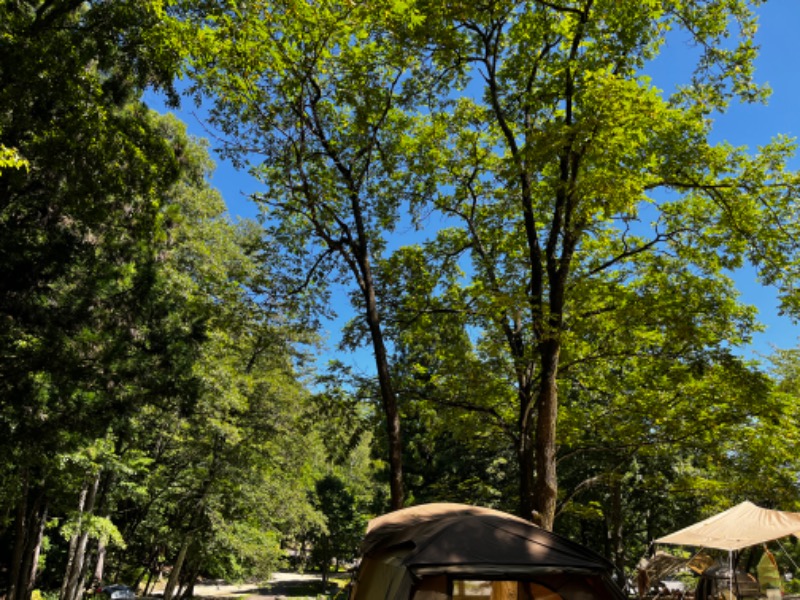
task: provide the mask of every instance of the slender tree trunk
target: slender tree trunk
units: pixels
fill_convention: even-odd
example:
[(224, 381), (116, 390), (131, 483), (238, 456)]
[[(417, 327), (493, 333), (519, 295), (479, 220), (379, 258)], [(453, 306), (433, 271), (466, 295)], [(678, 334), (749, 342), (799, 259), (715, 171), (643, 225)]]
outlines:
[(47, 519), (47, 507), (45, 506), (37, 516), (39, 520), (38, 530), (28, 570), (28, 579), (25, 591), (25, 598), (29, 598), (36, 586), (38, 574), (38, 565), (42, 547)]
[[(146, 597), (151, 595), (152, 590), (161, 578), (161, 565), (159, 561), (159, 555), (161, 554), (160, 547), (156, 546), (151, 550), (150, 558), (148, 562), (147, 578), (142, 595)], [(142, 572), (136, 582), (137, 589), (144, 575)]]
[[(60, 600), (68, 600), (68, 590), (70, 578), (74, 568), (74, 562), (76, 555), (76, 550), (79, 539), (79, 532), (77, 532), (71, 537), (68, 550), (66, 570), (62, 583), (60, 594), (59, 596)], [(78, 514), (83, 515), (85, 504), (88, 493), (88, 487), (83, 487), (79, 495), (78, 508)]]
[(144, 586), (143, 595), (144, 597), (148, 597), (151, 593), (151, 585), (153, 578), (154, 573), (152, 569), (148, 569), (147, 579)]
[(185, 588), (181, 595), (181, 599), (188, 599), (194, 597), (194, 592), (195, 584), (200, 573), (200, 567), (196, 564), (192, 566), (192, 567), (188, 575), (185, 579)]
[(373, 304), (372, 310), (368, 310), (370, 327), (384, 413), (386, 418), (387, 436), (389, 448), (390, 484), (391, 510), (397, 510), (403, 508), (405, 501), (405, 496), (403, 478), (403, 466), (401, 425), (397, 399), (392, 385), (387, 355), (379, 322), (377, 318), (377, 310)]
[(85, 560), (89, 537), (89, 531), (83, 531), (83, 522), (86, 515), (90, 515), (94, 509), (94, 505), (100, 481), (100, 473), (98, 472), (90, 483), (89, 480), (81, 493), (79, 504), (79, 528), (70, 543), (70, 555), (61, 594), (60, 600), (78, 600), (82, 595), (82, 582), (85, 571)]
[(105, 543), (102, 540), (98, 541), (97, 554), (97, 558), (92, 579), (99, 583), (103, 582), (105, 562), (107, 547)]
[(177, 557), (173, 566), (163, 594), (163, 600), (172, 600), (174, 594), (176, 590), (179, 581), (181, 570), (185, 561), (192, 538), (191, 534), (187, 534), (187, 535)]
[(391, 510), (397, 510), (403, 508), (405, 501), (405, 495), (403, 479), (403, 449), (400, 416), (397, 399), (392, 383), (388, 358), (382, 328), (375, 287), (371, 268), (366, 234), (364, 229), (362, 210), (356, 194), (352, 199), (353, 214), (357, 225), (358, 245), (352, 249), (357, 263), (354, 267), (365, 302), (365, 315), (371, 338), (376, 366), (383, 409), (386, 420), (390, 473), (390, 494)]

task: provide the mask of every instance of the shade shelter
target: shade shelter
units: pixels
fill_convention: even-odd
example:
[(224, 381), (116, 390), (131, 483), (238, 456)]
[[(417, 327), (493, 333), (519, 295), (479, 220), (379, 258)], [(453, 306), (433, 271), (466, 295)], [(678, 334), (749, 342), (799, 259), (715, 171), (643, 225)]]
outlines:
[(656, 540), (656, 543), (719, 549), (731, 552), (791, 535), (800, 535), (800, 513), (778, 511), (761, 508), (750, 502), (746, 501), (723, 512)]
[(509, 600), (622, 600), (625, 596), (613, 580), (614, 568), (608, 561), (591, 551), (569, 540), (542, 529), (523, 519), (495, 510), (460, 504), (428, 504), (389, 513), (370, 522), (362, 547), (362, 560), (351, 591), (350, 600), (458, 600), (462, 599)]
[(734, 596), (733, 583), (735, 579), (733, 553), (748, 547), (769, 542), (791, 535), (800, 536), (800, 513), (779, 511), (761, 508), (751, 502), (745, 501), (739, 505), (680, 530), (655, 540), (656, 543), (718, 549), (728, 551), (729, 563), (728, 567), (730, 587), (729, 592), (730, 598)]

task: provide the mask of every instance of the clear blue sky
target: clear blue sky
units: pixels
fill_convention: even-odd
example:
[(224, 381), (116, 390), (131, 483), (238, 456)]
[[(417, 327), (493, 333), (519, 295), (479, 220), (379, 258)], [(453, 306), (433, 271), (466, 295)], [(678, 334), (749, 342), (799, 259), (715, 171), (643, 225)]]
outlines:
[[(714, 139), (728, 141), (736, 145), (746, 145), (753, 149), (768, 142), (773, 135), (781, 133), (800, 138), (800, 0), (771, 0), (759, 9), (760, 24), (757, 42), (761, 46), (756, 75), (758, 81), (768, 83), (773, 90), (768, 105), (736, 105), (715, 120)], [(757, 334), (748, 353), (769, 354), (772, 347), (791, 348), (797, 346), (800, 329), (791, 319), (778, 315), (775, 292), (758, 284), (752, 271), (746, 270), (736, 275), (743, 301), (758, 307), (760, 319), (767, 328), (763, 333)], [(211, 183), (221, 191), (232, 216), (256, 217), (256, 207), (247, 198), (248, 193), (258, 190), (258, 184), (245, 173), (236, 171), (231, 164), (215, 155), (217, 166)], [(690, 59), (694, 52), (681, 38), (669, 39), (666, 49), (648, 71), (655, 85), (668, 91), (675, 82), (686, 81), (691, 68)], [(209, 137), (201, 114), (188, 101), (185, 105), (177, 114), (188, 126), (191, 134), (201, 137)], [(163, 111), (163, 104), (157, 97), (147, 95), (152, 108)], [(368, 357), (356, 361), (367, 371), (372, 371)], [(331, 324), (330, 339), (338, 339), (337, 324)], [(793, 168), (800, 169), (800, 159), (794, 159)]]
[[(760, 46), (756, 75), (757, 81), (769, 83), (773, 93), (767, 105), (734, 105), (726, 114), (716, 117), (714, 128), (714, 139), (727, 141), (735, 145), (745, 145), (753, 149), (768, 142), (777, 133), (800, 137), (800, 23), (800, 0), (771, 0), (758, 9), (760, 26), (756, 41)], [(760, 320), (766, 325), (766, 330), (754, 339), (752, 351), (765, 354), (770, 352), (770, 347), (789, 348), (797, 346), (800, 327), (787, 317), (779, 316), (774, 290), (759, 285), (752, 270), (746, 270), (736, 276), (743, 301), (758, 307)], [(687, 52), (685, 48), (674, 48), (681, 43), (671, 41), (671, 45), (654, 64), (654, 81), (684, 75), (687, 67), (678, 60), (669, 60), (674, 56), (678, 57)], [(800, 159), (796, 158), (791, 167), (800, 170)]]

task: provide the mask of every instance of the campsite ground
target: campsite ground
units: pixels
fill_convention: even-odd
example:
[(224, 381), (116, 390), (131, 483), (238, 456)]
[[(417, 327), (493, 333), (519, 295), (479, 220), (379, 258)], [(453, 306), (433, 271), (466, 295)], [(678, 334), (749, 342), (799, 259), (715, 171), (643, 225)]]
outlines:
[(326, 590), (322, 590), (322, 582), (319, 575), (308, 573), (282, 573), (275, 573), (268, 583), (250, 584), (236, 584), (216, 583), (196, 585), (194, 590), (196, 598), (211, 600), (275, 600), (308, 598), (312, 599), (325, 598), (346, 598), (344, 594), (336, 594), (344, 587), (344, 582), (337, 580), (341, 585), (334, 583), (329, 583)]

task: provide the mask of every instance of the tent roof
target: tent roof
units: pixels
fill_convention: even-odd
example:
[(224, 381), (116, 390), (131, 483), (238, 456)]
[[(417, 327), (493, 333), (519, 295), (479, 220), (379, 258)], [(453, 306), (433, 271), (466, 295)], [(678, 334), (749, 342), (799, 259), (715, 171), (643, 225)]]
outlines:
[(547, 571), (609, 573), (613, 571), (613, 566), (603, 558), (582, 546), (542, 529), (523, 519), (495, 510), (459, 504), (430, 504), (400, 510), (378, 517), (370, 522), (363, 546), (364, 556), (376, 556), (385, 552), (406, 548), (408, 552), (401, 561), (408, 568), (416, 572), (465, 573), (490, 573), (497, 574)]
[(778, 511), (761, 508), (750, 502), (744, 502), (734, 507), (700, 522), (656, 540), (656, 543), (704, 547), (732, 551), (792, 535), (800, 536), (800, 513)]

